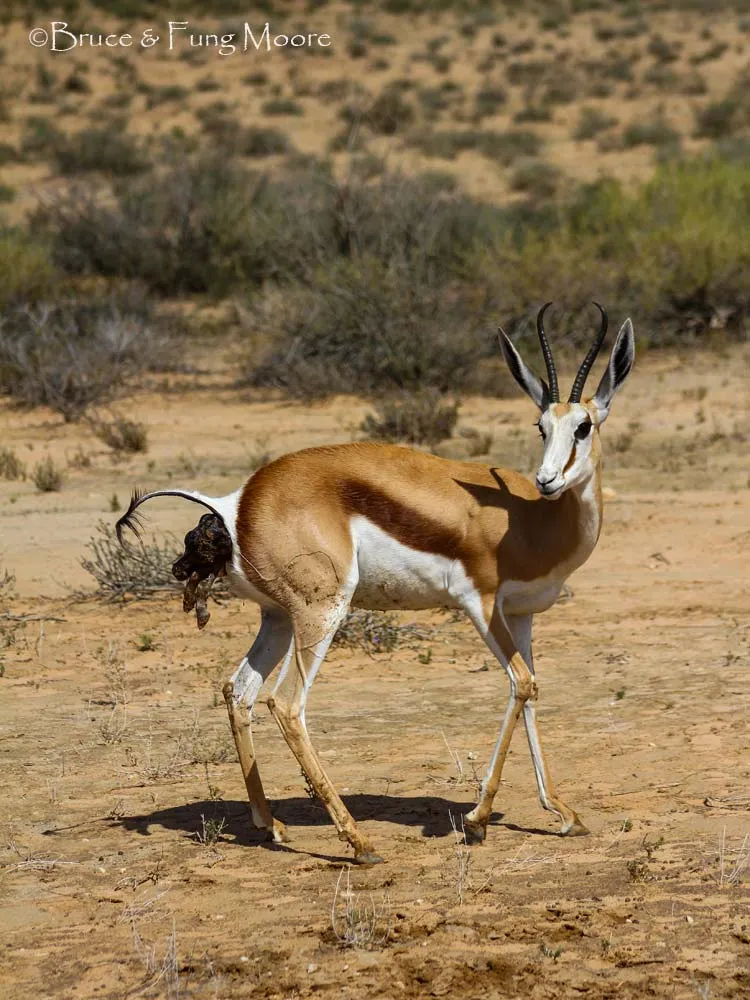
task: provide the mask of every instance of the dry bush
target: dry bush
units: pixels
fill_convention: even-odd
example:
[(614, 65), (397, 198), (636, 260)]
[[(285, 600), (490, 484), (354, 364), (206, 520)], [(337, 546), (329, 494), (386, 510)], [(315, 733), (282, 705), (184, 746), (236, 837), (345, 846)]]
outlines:
[(451, 437), (458, 419), (460, 405), (458, 401), (448, 399), (436, 390), (430, 388), (387, 398), (375, 404), (376, 416), (368, 415), (363, 422), (361, 428), (370, 439), (432, 445)]
[(244, 285), (258, 285), (267, 280), (301, 275), (336, 251), (335, 214), (336, 188), (328, 171), (318, 167), (288, 171), (273, 182), (223, 155), (204, 154), (191, 158), (176, 150), (158, 177), (133, 179), (116, 187), (114, 203), (97, 189), (73, 187), (48, 201), (36, 214), (34, 224), (49, 236), (59, 265), (70, 273), (93, 273), (108, 277), (138, 278), (162, 296), (201, 291), (222, 296)]
[(488, 314), (489, 294), (462, 279), (464, 260), (475, 245), (485, 241), (503, 213), (464, 196), (447, 193), (444, 178), (432, 176), (410, 179), (387, 175), (371, 185), (354, 176), (350, 183), (335, 188), (324, 226), (331, 240), (322, 246), (318, 265), (291, 296), (286, 296), (280, 305), (272, 299), (249, 300), (246, 320), (267, 350), (254, 349), (247, 378), (249, 384), (279, 386), (296, 395), (310, 398), (337, 391), (362, 393), (434, 387), (446, 391), (477, 383), (480, 361), (495, 351), (492, 337), (480, 332)]
[(20, 460), (13, 449), (3, 446), (0, 450), (0, 478), (11, 481), (22, 479), (26, 479), (26, 471), (24, 463)]
[(413, 624), (400, 625), (395, 615), (389, 612), (381, 612), (358, 609), (350, 611), (334, 637), (332, 646), (360, 649), (370, 655), (383, 652), (391, 652), (401, 645), (419, 643), (432, 636), (432, 631)]
[(66, 421), (78, 420), (89, 407), (112, 399), (130, 377), (157, 363), (167, 349), (164, 335), (155, 335), (149, 324), (149, 307), (143, 300), (131, 297), (64, 301), (53, 305), (42, 304), (8, 311), (0, 322), (0, 388), (25, 406), (47, 405), (62, 415)]
[(541, 200), (552, 198), (558, 193), (564, 178), (562, 171), (553, 164), (540, 160), (531, 159), (519, 162), (514, 170), (510, 180), (511, 189), (522, 192), (532, 199)]
[(543, 141), (536, 133), (528, 130), (515, 129), (502, 132), (475, 130), (446, 130), (426, 132), (416, 132), (408, 137), (408, 144), (417, 148), (426, 156), (448, 159), (454, 159), (458, 154), (467, 150), (475, 150), (484, 156), (503, 165), (508, 165), (520, 157), (537, 155), (543, 147)]
[(107, 126), (86, 128), (72, 136), (59, 138), (53, 147), (53, 155), (59, 172), (65, 175), (93, 172), (99, 172), (118, 177), (127, 176), (144, 172), (151, 167), (138, 140), (124, 132), (122, 123)]
[(640, 145), (667, 146), (674, 146), (679, 144), (680, 138), (679, 133), (668, 123), (662, 109), (658, 109), (655, 113), (650, 116), (633, 120), (624, 129), (622, 138), (623, 144), (627, 149)]
[(157, 541), (150, 542), (134, 541), (122, 546), (118, 543), (113, 528), (101, 520), (96, 527), (96, 532), (85, 546), (91, 554), (80, 560), (80, 565), (95, 579), (97, 586), (96, 595), (109, 602), (130, 598), (143, 599), (155, 593), (173, 589), (180, 586), (170, 573), (172, 565), (182, 552), (176, 539), (170, 535), (161, 544)]
[(581, 141), (594, 138), (601, 132), (610, 129), (618, 124), (618, 119), (596, 108), (586, 106), (581, 109), (576, 127), (573, 136), (576, 140)]

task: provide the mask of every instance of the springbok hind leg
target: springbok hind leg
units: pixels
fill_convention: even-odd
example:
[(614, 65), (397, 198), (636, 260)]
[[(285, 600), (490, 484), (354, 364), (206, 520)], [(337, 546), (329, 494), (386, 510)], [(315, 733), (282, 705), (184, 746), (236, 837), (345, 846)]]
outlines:
[(294, 661), (268, 701), (268, 706), (284, 737), (319, 799), (323, 802), (334, 824), (340, 839), (348, 841), (354, 849), (356, 864), (373, 864), (381, 862), (370, 841), (361, 833), (335, 788), (310, 740), (304, 718), (306, 698), (318, 669), (346, 612), (346, 605), (333, 615), (329, 609), (318, 614), (308, 607), (303, 618), (294, 622)]
[[(589, 832), (575, 811), (560, 798), (553, 785), (546, 762), (540, 739), (536, 717), (534, 700), (528, 700), (523, 707), (524, 721), (541, 803), (545, 809), (558, 815), (561, 822), (561, 834), (569, 836), (585, 835)], [(522, 616), (507, 616), (506, 621), (518, 649), (533, 675), (534, 671), (531, 636), (533, 616), (529, 615)]]
[(293, 633), (291, 621), (285, 612), (262, 609), (261, 628), (251, 648), (230, 680), (224, 685), (223, 692), (228, 712), (230, 724), (248, 796), (253, 823), (256, 828), (265, 829), (274, 841), (281, 842), (287, 838), (284, 824), (273, 817), (265, 795), (255, 755), (251, 731), (251, 710), (266, 678), (285, 655), (290, 655)]

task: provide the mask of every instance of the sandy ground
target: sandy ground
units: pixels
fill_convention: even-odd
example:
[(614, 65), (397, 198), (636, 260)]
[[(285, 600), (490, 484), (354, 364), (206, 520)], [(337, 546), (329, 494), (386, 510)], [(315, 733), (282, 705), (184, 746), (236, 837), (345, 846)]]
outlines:
[[(99, 518), (110, 520), (113, 493), (122, 507), (131, 485), (178, 483), (228, 492), (257, 454), (352, 437), (367, 406), (344, 398), (313, 408), (247, 400), (228, 389), (145, 394), (127, 403), (149, 426), (149, 453), (117, 463), (85, 429), (61, 424), (49, 414), (0, 409), (1, 439), (31, 465), (46, 453), (69, 467), (61, 493), (40, 495), (30, 482), (0, 482), (0, 566), (16, 572), (17, 597), (3, 602), (0, 695), (0, 995), (11, 997), (336, 997), (725, 998), (750, 996), (750, 815), (747, 561), (749, 546), (747, 348), (683, 360), (662, 355), (641, 361), (604, 432), (607, 483), (616, 492), (606, 505), (604, 534), (592, 559), (571, 579), (572, 597), (537, 619), (535, 650), (540, 681), (539, 717), (550, 765), (562, 792), (591, 828), (591, 836), (567, 841), (538, 803), (523, 735), (514, 741), (486, 845), (466, 851), (453, 835), (490, 754), (508, 683), (468, 624), (447, 614), (406, 614), (398, 620), (427, 630), (384, 656), (337, 648), (320, 674), (307, 714), (313, 739), (351, 810), (387, 860), (373, 869), (351, 868), (324, 811), (308, 797), (298, 768), (265, 710), (260, 709), (254, 733), (266, 787), (293, 838), (283, 850), (260, 842), (248, 822), (241, 779), (218, 691), (254, 635), (258, 611), (237, 599), (215, 606), (204, 633), (182, 612), (177, 594), (121, 605), (71, 601), (64, 587), (92, 587), (78, 562)], [(495, 434), (488, 460), (531, 469), (537, 446), (528, 402), (473, 399), (463, 407), (463, 423)], [(194, 512), (164, 500), (149, 521), (150, 531), (183, 531), (195, 522)], [(465, 438), (443, 446), (460, 454)]]

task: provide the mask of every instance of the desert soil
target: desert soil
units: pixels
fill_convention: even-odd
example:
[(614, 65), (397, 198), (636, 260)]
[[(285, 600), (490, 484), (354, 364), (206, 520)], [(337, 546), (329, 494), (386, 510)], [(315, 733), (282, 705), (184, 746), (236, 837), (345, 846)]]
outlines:
[[(748, 567), (749, 538), (747, 348), (682, 359), (659, 355), (641, 361), (603, 433), (609, 496), (602, 539), (592, 559), (570, 580), (571, 596), (536, 621), (535, 650), (540, 686), (539, 717), (550, 765), (561, 791), (592, 829), (588, 838), (564, 839), (538, 803), (523, 733), (516, 734), (486, 845), (466, 851), (454, 836), (489, 757), (507, 694), (507, 680), (467, 623), (447, 614), (403, 614), (397, 623), (420, 625), (388, 656), (338, 647), (322, 669), (307, 714), (313, 739), (352, 812), (386, 859), (377, 868), (353, 868), (324, 811), (308, 797), (300, 772), (265, 708), (258, 711), (254, 734), (266, 788), (292, 837), (284, 849), (261, 842), (251, 826), (219, 691), (258, 627), (257, 609), (236, 599), (217, 604), (203, 633), (182, 612), (178, 592), (113, 606), (69, 594), (93, 585), (78, 563), (100, 517), (111, 523), (133, 484), (182, 483), (221, 493), (234, 487), (256, 454), (351, 438), (368, 407), (348, 398), (313, 407), (247, 399), (222, 385), (181, 385), (138, 396), (127, 404), (149, 426), (149, 454), (115, 462), (87, 431), (39, 410), (24, 414), (0, 404), (1, 438), (31, 465), (46, 453), (69, 467), (61, 493), (39, 494), (31, 482), (0, 482), (1, 565), (16, 574), (16, 596), (3, 604), (4, 674), (0, 680), (0, 995), (20, 1000), (54, 997), (441, 997), (737, 998), (750, 996), (749, 800)], [(537, 447), (528, 401), (471, 399), (463, 405), (463, 423), (495, 435), (486, 460), (531, 469)], [(188, 529), (196, 513), (166, 499), (153, 506), (148, 535)], [(469, 439), (458, 437), (443, 447), (459, 454)]]

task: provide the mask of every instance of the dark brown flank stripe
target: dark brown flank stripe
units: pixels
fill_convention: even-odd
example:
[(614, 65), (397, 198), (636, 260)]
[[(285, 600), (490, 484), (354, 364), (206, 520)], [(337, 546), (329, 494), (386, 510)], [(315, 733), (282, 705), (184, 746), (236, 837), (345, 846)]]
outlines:
[[(583, 540), (580, 501), (569, 491), (553, 502), (542, 498), (525, 478), (511, 471), (442, 459), (394, 446), (359, 443), (310, 450), (283, 457), (258, 471), (247, 484), (240, 499), (237, 522), (239, 548), (248, 561), (244, 568), (253, 584), (283, 602), (276, 585), (285, 575), (284, 568), (301, 553), (319, 552), (329, 559), (339, 579), (344, 579), (351, 560), (350, 520), (360, 515), (409, 548), (459, 560), (481, 594), (492, 595), (503, 580), (529, 581), (549, 575), (558, 566), (574, 558)], [(590, 554), (585, 552), (574, 568)]]

